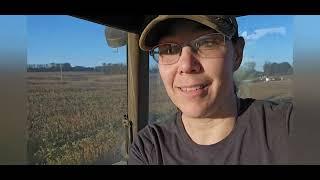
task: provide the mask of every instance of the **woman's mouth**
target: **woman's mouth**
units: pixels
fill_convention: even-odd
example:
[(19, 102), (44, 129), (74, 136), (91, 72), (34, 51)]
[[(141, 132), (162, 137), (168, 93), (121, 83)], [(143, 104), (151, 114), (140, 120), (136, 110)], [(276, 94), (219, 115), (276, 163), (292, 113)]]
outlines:
[(186, 87), (179, 87), (181, 91), (186, 92), (192, 91), (196, 91), (204, 88), (208, 85), (204, 84), (201, 84), (203, 85), (192, 86)]
[(186, 86), (182, 86), (178, 87), (178, 88), (183, 95), (190, 97), (201, 96), (206, 94), (208, 90), (209, 84), (197, 84), (199, 85)]

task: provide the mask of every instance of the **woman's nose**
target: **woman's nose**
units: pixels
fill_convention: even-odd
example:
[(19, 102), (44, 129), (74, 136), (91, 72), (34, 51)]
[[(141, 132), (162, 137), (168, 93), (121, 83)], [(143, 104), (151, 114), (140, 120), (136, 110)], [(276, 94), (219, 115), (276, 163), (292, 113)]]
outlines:
[(201, 71), (201, 65), (199, 61), (199, 60), (196, 55), (193, 51), (191, 47), (190, 47), (187, 46), (182, 48), (180, 57), (179, 62), (179, 73), (197, 73)]

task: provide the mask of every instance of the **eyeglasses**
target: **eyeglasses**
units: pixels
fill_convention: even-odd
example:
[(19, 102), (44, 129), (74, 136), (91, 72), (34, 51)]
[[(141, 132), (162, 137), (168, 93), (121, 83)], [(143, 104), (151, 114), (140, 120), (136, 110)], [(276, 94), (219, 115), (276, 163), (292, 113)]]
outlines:
[(195, 54), (197, 56), (201, 58), (214, 58), (218, 56), (222, 52), (221, 50), (225, 47), (226, 39), (230, 40), (232, 38), (219, 33), (211, 33), (199, 37), (193, 40), (187, 44), (186, 45), (182, 45), (174, 43), (167, 43), (159, 44), (150, 50), (150, 54), (157, 63), (167, 65), (176, 63), (179, 59), (181, 55), (182, 49), (185, 46), (190, 46)]

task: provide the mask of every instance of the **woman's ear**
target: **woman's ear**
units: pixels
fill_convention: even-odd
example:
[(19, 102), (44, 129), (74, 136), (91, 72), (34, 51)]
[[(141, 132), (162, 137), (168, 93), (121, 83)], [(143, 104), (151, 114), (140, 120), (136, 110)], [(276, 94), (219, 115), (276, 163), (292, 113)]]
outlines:
[(233, 65), (233, 72), (234, 72), (240, 67), (243, 57), (243, 52), (245, 44), (245, 42), (243, 38), (244, 37), (238, 37), (235, 43), (234, 42), (235, 52), (235, 61)]

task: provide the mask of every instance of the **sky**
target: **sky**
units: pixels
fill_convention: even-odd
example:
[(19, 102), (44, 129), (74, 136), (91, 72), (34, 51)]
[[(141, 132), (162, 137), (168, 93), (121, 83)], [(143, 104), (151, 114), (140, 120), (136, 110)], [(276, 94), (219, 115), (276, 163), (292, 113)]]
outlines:
[(256, 69), (262, 71), (263, 65), (266, 61), (273, 62), (281, 62), (285, 61), (290, 63), (292, 66), (293, 58), (293, 24), (294, 16), (289, 16), (279, 15), (275, 16), (267, 15), (264, 16), (260, 15), (254, 16), (246, 16), (238, 18), (239, 34), (244, 37), (246, 43), (244, 51), (244, 55), (243, 62), (254, 61), (256, 62)]
[(100, 65), (103, 63), (126, 63), (126, 46), (116, 49), (108, 47), (104, 34), (105, 30), (105, 26), (69, 16), (55, 15), (51, 15), (43, 16), (37, 15), (35, 16), (27, 16), (27, 31), (28, 53), (28, 64), (64, 63), (67, 62), (74, 66), (81, 66), (92, 67)]
[[(27, 17), (27, 24), (28, 64), (64, 63), (68, 62), (73, 66), (81, 66), (92, 67), (100, 65), (103, 63), (126, 63), (126, 46), (116, 49), (108, 47), (104, 34), (105, 26), (69, 16), (55, 15), (33, 15)], [(246, 43), (244, 53), (243, 63), (250, 61), (256, 61), (256, 70), (261, 70), (265, 61), (274, 62), (281, 62), (286, 61), (292, 64), (293, 54), (293, 16), (273, 16), (251, 15), (238, 18), (239, 34), (244, 37)], [(155, 65), (154, 61), (150, 58), (151, 67)]]

